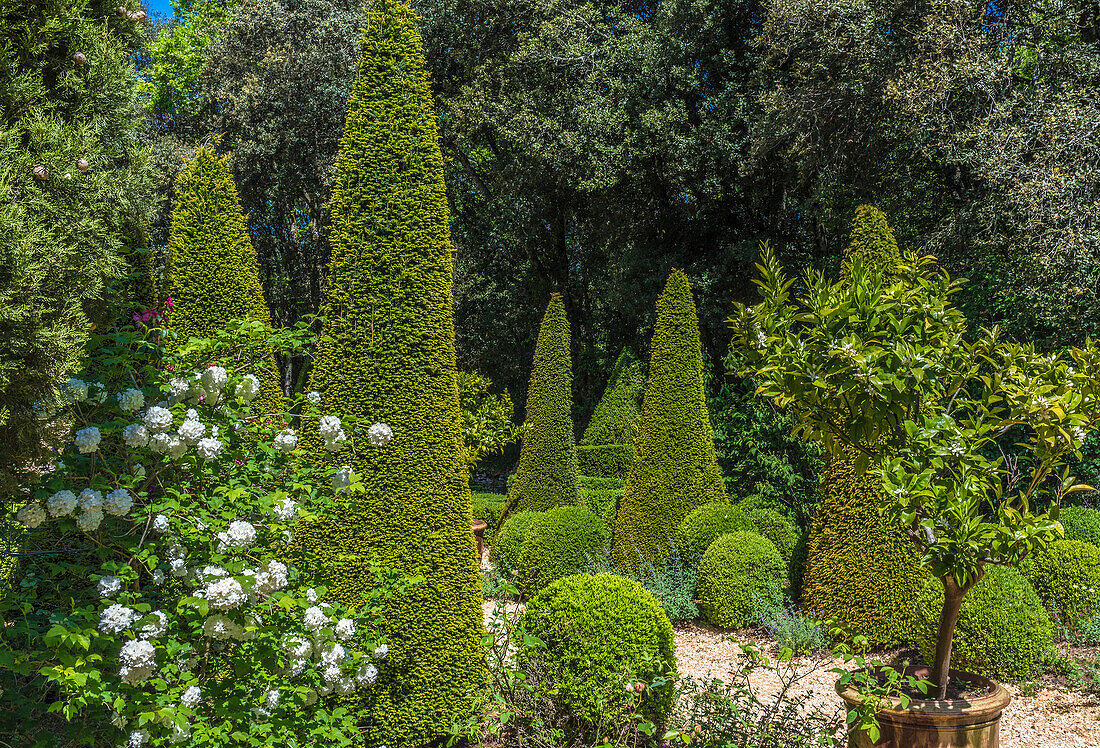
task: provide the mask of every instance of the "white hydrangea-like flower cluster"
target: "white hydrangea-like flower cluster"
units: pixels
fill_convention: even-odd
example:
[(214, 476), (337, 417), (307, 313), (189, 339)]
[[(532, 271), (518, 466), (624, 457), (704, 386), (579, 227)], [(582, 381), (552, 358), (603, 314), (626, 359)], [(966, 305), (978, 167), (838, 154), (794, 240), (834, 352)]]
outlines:
[(355, 476), (354, 470), (349, 466), (345, 465), (333, 475), (332, 484), (333, 489), (339, 492), (346, 491), (351, 484)]
[(94, 507), (96, 508), (84, 511), (76, 518), (76, 524), (79, 529), (86, 533), (90, 533), (98, 529), (104, 518), (104, 513), (102, 507)]
[(227, 530), (216, 534), (219, 541), (219, 552), (232, 548), (246, 548), (256, 540), (256, 530), (252, 524), (243, 520), (233, 520)]
[(137, 730), (130, 733), (128, 741), (128, 748), (140, 748), (148, 742), (149, 734), (146, 730)]
[(251, 374), (246, 374), (236, 386), (235, 391), (236, 397), (247, 403), (252, 401), (259, 394), (260, 384), (258, 378)]
[(215, 437), (208, 437), (199, 440), (196, 445), (196, 452), (206, 461), (213, 461), (218, 457), (223, 447), (223, 443)]
[(104, 508), (107, 513), (116, 516), (124, 516), (129, 512), (133, 505), (133, 497), (127, 489), (120, 488), (108, 494), (104, 503)]
[(47, 507), (51, 516), (55, 518), (66, 516), (72, 513), (77, 504), (77, 497), (72, 491), (66, 490), (61, 490), (51, 495), (47, 500)]
[(178, 430), (178, 435), (185, 443), (193, 445), (205, 436), (207, 427), (198, 420), (197, 413), (193, 410), (189, 410), (186, 419), (181, 425)]
[(146, 446), (149, 442), (151, 436), (145, 426), (139, 423), (135, 423), (125, 427), (123, 431), (123, 440), (126, 445), (131, 448), (137, 448)]
[(69, 401), (74, 403), (83, 402), (88, 399), (88, 384), (77, 378), (69, 378), (64, 388), (64, 395)]
[(109, 606), (101, 613), (99, 628), (104, 634), (117, 634), (129, 628), (136, 618), (136, 613), (131, 609), (123, 605), (115, 603)]
[(186, 550), (183, 545), (177, 542), (171, 542), (166, 549), (166, 555), (169, 561), (169, 566), (172, 576), (179, 578), (187, 576), (186, 557)]
[(33, 501), (20, 508), (16, 515), (17, 521), (31, 529), (39, 527), (46, 519), (46, 513), (39, 502)]
[(201, 689), (197, 686), (191, 686), (185, 690), (181, 696), (181, 703), (186, 707), (194, 709), (199, 703), (201, 699)]
[(354, 637), (356, 630), (356, 625), (353, 620), (346, 618), (342, 618), (337, 623), (334, 629), (335, 634), (340, 640), (347, 641)]
[(232, 577), (227, 577), (207, 584), (204, 590), (204, 597), (208, 600), (210, 607), (216, 610), (229, 610), (239, 608), (247, 599), (247, 595), (238, 581)]
[(317, 606), (312, 606), (307, 608), (303, 615), (303, 624), (310, 632), (315, 633), (323, 628), (329, 621), (321, 608)]
[(153, 434), (158, 434), (166, 431), (171, 428), (173, 421), (173, 416), (171, 411), (158, 405), (155, 405), (148, 408), (143, 415), (143, 422), (148, 431)]
[(122, 582), (120, 578), (113, 575), (103, 575), (97, 582), (97, 591), (101, 597), (112, 597), (122, 590)]
[(241, 641), (244, 637), (244, 631), (243, 627), (225, 615), (217, 614), (208, 617), (205, 621), (203, 627), (204, 636), (217, 640), (224, 641), (232, 639)]
[(102, 508), (104, 501), (102, 492), (94, 490), (90, 488), (83, 489), (78, 498), (78, 502), (83, 512), (92, 511)]
[(290, 452), (297, 446), (298, 438), (292, 429), (287, 429), (274, 436), (274, 444), (275, 448), (282, 452)]
[(139, 630), (139, 634), (140, 638), (148, 640), (156, 639), (163, 635), (167, 630), (168, 626), (168, 620), (167, 616), (163, 611), (157, 610), (150, 613), (147, 617), (152, 617), (152, 620), (142, 625)]
[(273, 509), (274, 516), (281, 522), (288, 522), (296, 516), (297, 512), (297, 504), (291, 498), (287, 497), (276, 503)]
[(218, 366), (212, 366), (203, 371), (200, 376), (201, 384), (205, 400), (208, 404), (213, 405), (217, 404), (221, 398), (222, 391), (225, 386), (228, 379), (228, 374), (225, 368)]
[(163, 514), (158, 514), (154, 516), (151, 525), (152, 529), (159, 534), (167, 533), (170, 527), (169, 521), (167, 516)]
[(288, 583), (288, 569), (286, 565), (279, 561), (271, 559), (255, 573), (254, 593), (263, 596), (269, 596), (276, 591), (284, 589)]
[(319, 424), (319, 431), (324, 441), (324, 445), (325, 449), (332, 451), (340, 448), (340, 443), (346, 440), (346, 436), (342, 428), (342, 423), (339, 417), (332, 415), (321, 416)]
[(155, 659), (155, 646), (147, 640), (138, 639), (125, 642), (120, 651), (120, 678), (125, 682), (131, 685), (138, 685), (152, 675), (156, 666)]
[(144, 396), (141, 390), (134, 388), (129, 388), (118, 393), (118, 400), (120, 408), (124, 411), (129, 412), (135, 412), (144, 406)]
[(307, 398), (309, 402), (315, 405), (319, 405), (322, 401), (322, 397), (320, 393), (316, 391), (312, 391), (308, 393)]
[(368, 441), (372, 446), (379, 447), (384, 447), (388, 445), (393, 437), (393, 431), (386, 423), (375, 423), (369, 428), (367, 433)]
[(187, 378), (180, 377), (170, 379), (169, 386), (169, 404), (174, 405), (185, 401), (189, 396), (191, 389), (191, 383)]
[(362, 686), (367, 686), (372, 685), (377, 682), (378, 676), (378, 669), (372, 664), (365, 664), (359, 668), (355, 677), (356, 681)]
[(97, 450), (102, 438), (99, 429), (93, 425), (77, 431), (74, 436), (74, 443), (80, 453), (91, 453)]
[(383, 660), (387, 657), (389, 649), (387, 645), (383, 643), (377, 646), (374, 650), (373, 654), (376, 660)]

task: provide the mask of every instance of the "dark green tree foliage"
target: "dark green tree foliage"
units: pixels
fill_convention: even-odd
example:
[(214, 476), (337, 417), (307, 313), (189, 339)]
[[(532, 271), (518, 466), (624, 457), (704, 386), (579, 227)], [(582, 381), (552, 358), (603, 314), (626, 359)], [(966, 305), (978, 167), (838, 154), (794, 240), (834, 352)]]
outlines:
[[(177, 345), (193, 337), (209, 337), (231, 321), (252, 320), (270, 327), (271, 317), (265, 302), (258, 274), (257, 261), (226, 158), (219, 158), (210, 149), (201, 148), (179, 176), (176, 186), (176, 206), (173, 212), (168, 245), (169, 254), (164, 293), (174, 301), (167, 326), (178, 336)], [(281, 396), (279, 379), (273, 361), (270, 375), (261, 379), (261, 392), (252, 405), (254, 412), (269, 412), (276, 407)]]
[(571, 407), (572, 403), (571, 387), (572, 377), (569, 328), (561, 296), (555, 293), (551, 298), (542, 323), (536, 347), (527, 399), (526, 416), (527, 431), (524, 435), (518, 468), (510, 486), (507, 514), (522, 511), (545, 511), (558, 506), (577, 504), (577, 463)]
[[(144, 224), (151, 199), (147, 168), (135, 138), (135, 73), (131, 57), (141, 42), (141, 22), (116, 13), (117, 0), (5, 0), (0, 3), (0, 344), (0, 469), (5, 478), (39, 453), (43, 439), (34, 405), (55, 400), (59, 383), (76, 371), (90, 323), (109, 324), (120, 306), (131, 300), (111, 295), (112, 286), (123, 295), (148, 289), (148, 272), (142, 284), (121, 282), (140, 269), (146, 256), (134, 251), (144, 245)], [(122, 4), (137, 11), (136, 2)]]
[(641, 364), (628, 349), (624, 349), (618, 358), (604, 392), (597, 405), (580, 443), (584, 445), (632, 445), (636, 437), (645, 382)]
[(712, 431), (706, 405), (702, 374), (702, 355), (697, 317), (690, 284), (685, 274), (678, 270), (672, 273), (657, 303), (657, 314), (635, 458), (621, 499), (614, 532), (613, 556), (618, 564), (636, 566), (638, 553), (649, 560), (664, 554), (676, 528), (693, 508), (714, 501), (726, 501), (726, 489), (716, 460)]
[[(367, 491), (347, 498), (341, 521), (298, 533), (303, 559), (319, 557), (322, 576), (338, 598), (354, 604), (370, 580), (369, 563), (373, 559), (425, 579), (389, 609), (391, 649), (386, 668), (395, 674), (374, 686), (361, 710), (373, 743), (407, 747), (432, 744), (469, 713), (472, 697), (487, 677), (481, 645), (482, 621), (481, 592), (459, 415), (452, 303), (448, 214), (434, 109), (415, 14), (400, 0), (380, 0), (371, 10), (362, 41), (362, 57), (349, 103), (332, 198), (332, 254), (325, 325), (310, 386), (323, 393), (327, 411), (360, 419), (356, 427), (345, 426), (355, 454), (337, 453), (332, 460), (351, 464), (363, 478)], [(372, 421), (389, 424), (395, 436), (385, 449), (370, 448), (365, 433)], [(319, 440), (315, 424), (305, 424), (305, 438)]]

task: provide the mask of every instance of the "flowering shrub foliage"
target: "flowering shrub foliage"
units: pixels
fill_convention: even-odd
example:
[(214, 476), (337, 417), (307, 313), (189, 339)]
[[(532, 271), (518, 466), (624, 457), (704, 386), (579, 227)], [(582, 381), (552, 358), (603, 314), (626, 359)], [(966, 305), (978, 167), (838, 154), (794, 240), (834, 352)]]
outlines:
[[(298, 445), (290, 413), (256, 413), (250, 405), (260, 389), (254, 371), (269, 363), (271, 350), (308, 346), (308, 327), (271, 334), (248, 322), (209, 339), (193, 339), (170, 358), (160, 344), (167, 334), (160, 328), (136, 328), (92, 338), (88, 373), (67, 383), (68, 408), (43, 416), (71, 427), (72, 438), (16, 516), (29, 533), (68, 545), (69, 551), (25, 562), (18, 593), (0, 595), (0, 675), (7, 700), (20, 677), (27, 693), (44, 695), (23, 700), (21, 719), (34, 725), (43, 701), (72, 725), (72, 738), (89, 743), (104, 736), (131, 746), (181, 744), (193, 745), (350, 744), (362, 727), (329, 696), (371, 688), (383, 674), (388, 650), (382, 602), (419, 581), (376, 566), (374, 588), (358, 611), (325, 601), (325, 589), (314, 589), (280, 558), (298, 523), (334, 509), (338, 495), (363, 489), (351, 469), (320, 471)], [(339, 416), (323, 418), (324, 448), (351, 452)], [(318, 417), (323, 392), (287, 401), (301, 416)], [(393, 433), (387, 425), (374, 424), (369, 449), (384, 449)]]

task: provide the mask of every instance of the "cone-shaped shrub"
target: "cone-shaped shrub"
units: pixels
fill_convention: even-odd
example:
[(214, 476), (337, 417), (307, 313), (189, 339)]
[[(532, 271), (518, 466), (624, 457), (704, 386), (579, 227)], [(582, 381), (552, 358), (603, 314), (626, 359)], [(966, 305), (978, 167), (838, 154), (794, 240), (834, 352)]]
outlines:
[[(257, 256), (250, 239), (246, 219), (241, 208), (236, 187), (225, 157), (219, 157), (207, 148), (200, 148), (178, 177), (176, 185), (176, 206), (172, 213), (168, 245), (169, 252), (165, 292), (174, 302), (167, 323), (182, 345), (190, 337), (209, 337), (231, 321), (248, 319), (271, 325), (271, 316), (265, 302), (259, 277)], [(281, 392), (273, 360), (270, 376), (261, 379), (261, 393), (253, 403), (253, 412), (270, 412), (278, 407)]]
[[(342, 136), (332, 199), (331, 260), (325, 325), (309, 387), (323, 393), (325, 411), (362, 419), (358, 426), (344, 428), (355, 452), (346, 447), (331, 457), (335, 464), (352, 464), (367, 489), (344, 500), (335, 521), (318, 524), (298, 534), (298, 554), (305, 564), (313, 558), (331, 593), (354, 605), (372, 582), (372, 558), (424, 580), (390, 602), (387, 614), (390, 654), (380, 666), (381, 676), (357, 708), (371, 744), (405, 748), (437, 743), (450, 727), (469, 716), (473, 695), (487, 679), (482, 642), (481, 584), (473, 534), (471, 502), (460, 424), (452, 298), (452, 248), (435, 112), (416, 17), (407, 4), (393, 0), (374, 2), (362, 41), (362, 53)], [(366, 433), (372, 421), (390, 425), (394, 438), (384, 449), (371, 448)], [(304, 425), (305, 439), (318, 441), (316, 424)]]
[[(822, 618), (833, 618), (856, 634), (863, 634), (874, 644), (891, 645), (902, 641), (922, 584), (915, 549), (899, 528), (888, 525), (880, 514), (881, 481), (868, 473), (856, 474), (854, 448), (841, 446), (830, 457), (821, 482), (821, 498), (811, 527), (803, 594), (806, 605)], [(849, 272), (852, 260), (859, 257), (888, 281), (899, 260), (898, 246), (882, 212), (870, 205), (857, 208), (842, 274)]]
[(507, 515), (521, 511), (545, 511), (558, 506), (577, 504), (577, 462), (571, 408), (571, 388), (572, 378), (569, 329), (561, 296), (555, 293), (550, 300), (537, 339), (526, 407), (526, 422), (529, 428), (524, 436), (518, 468), (510, 487)]
[(629, 350), (624, 349), (617, 360), (605, 390), (584, 433), (581, 445), (632, 445), (636, 438), (640, 416), (640, 407), (645, 385), (641, 364)]
[(706, 404), (702, 374), (702, 354), (697, 314), (689, 282), (683, 271), (673, 271), (659, 300), (649, 368), (634, 462), (627, 480), (615, 525), (613, 555), (617, 563), (635, 567), (638, 553), (650, 559), (663, 554), (678, 526), (692, 509), (710, 502), (728, 500), (714, 450), (713, 433)]

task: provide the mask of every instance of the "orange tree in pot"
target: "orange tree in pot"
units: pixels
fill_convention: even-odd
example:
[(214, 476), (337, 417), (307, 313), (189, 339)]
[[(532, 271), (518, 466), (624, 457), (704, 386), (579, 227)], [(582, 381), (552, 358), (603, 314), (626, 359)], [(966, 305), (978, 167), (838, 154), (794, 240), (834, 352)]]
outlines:
[(793, 280), (787, 278), (765, 243), (760, 264), (762, 303), (752, 307), (738, 305), (729, 323), (735, 332), (734, 367), (757, 381), (758, 393), (790, 408), (797, 417), (796, 431), (833, 449), (841, 445), (856, 452), (856, 469), (882, 478), (882, 514), (903, 529), (920, 554), (922, 565), (940, 580), (945, 591), (935, 653), (928, 677), (939, 700), (947, 695), (953, 636), (963, 599), (992, 564), (1012, 566), (1064, 534), (1057, 520), (1060, 502), (1067, 493), (1090, 488), (1076, 482), (1066, 463), (1100, 419), (1100, 348), (1093, 341), (1057, 356), (1037, 353), (1032, 345), (1004, 341), (996, 328), (968, 332), (963, 315), (950, 302), (959, 284), (934, 266), (934, 258), (908, 255), (887, 272), (855, 257), (845, 269), (845, 282), (829, 283), (820, 272), (806, 271), (799, 299), (792, 296)]

